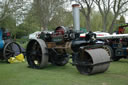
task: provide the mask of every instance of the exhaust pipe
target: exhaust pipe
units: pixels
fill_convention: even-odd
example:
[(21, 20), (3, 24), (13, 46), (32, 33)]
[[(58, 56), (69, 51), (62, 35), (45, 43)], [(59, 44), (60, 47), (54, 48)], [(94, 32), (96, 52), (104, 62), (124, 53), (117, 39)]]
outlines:
[(76, 31), (80, 31), (80, 15), (79, 8), (79, 4), (74, 4), (72, 5), (73, 11), (73, 17), (74, 23), (73, 24)]

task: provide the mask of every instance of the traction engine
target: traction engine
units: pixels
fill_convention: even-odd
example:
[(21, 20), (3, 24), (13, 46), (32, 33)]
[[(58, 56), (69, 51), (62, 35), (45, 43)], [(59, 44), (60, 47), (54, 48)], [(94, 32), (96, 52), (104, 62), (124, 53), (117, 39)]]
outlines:
[(104, 72), (108, 69), (110, 61), (110, 56), (108, 52), (105, 48), (104, 50), (104, 45), (96, 44), (96, 36), (94, 33), (90, 32), (87, 34), (85, 38), (80, 38), (80, 33), (82, 32), (72, 31), (74, 30), (69, 30), (62, 26), (58, 26), (53, 33), (46, 32), (42, 32), (40, 35), (39, 39), (34, 39), (30, 40), (27, 46), (26, 52), (27, 58), (28, 63), (31, 68), (38, 68), (36, 69), (44, 68), (50, 63), (54, 65), (61, 66), (63, 66), (67, 64), (70, 57), (72, 60), (72, 65), (75, 65), (78, 70), (81, 74), (92, 74)]
[(22, 53), (22, 51), (20, 45), (15, 42), (11, 39), (11, 35), (10, 32), (6, 31), (8, 30), (4, 28), (0, 28), (0, 60), (9, 61), (7, 60), (11, 57), (14, 57), (21, 53)]
[(72, 29), (70, 30), (62, 26), (57, 27), (54, 32), (42, 32), (40, 35), (39, 39), (34, 39), (30, 40), (27, 46), (26, 52), (27, 58), (28, 63), (31, 68), (38, 68), (36, 69), (45, 68), (48, 64), (52, 63), (51, 64), (59, 66), (63, 66), (67, 64), (70, 57), (72, 60), (72, 65), (76, 66), (77, 70), (82, 74), (93, 74), (105, 72), (108, 68), (110, 63), (110, 55), (108, 50), (107, 52), (105, 48), (104, 50), (104, 45), (98, 44), (96, 42), (96, 34), (95, 34), (91, 32), (87, 33), (85, 38), (81, 38), (80, 35), (81, 34), (80, 29), (79, 6), (78, 4), (74, 4), (73, 6), (72, 4), (73, 9), (74, 25), (75, 30)]

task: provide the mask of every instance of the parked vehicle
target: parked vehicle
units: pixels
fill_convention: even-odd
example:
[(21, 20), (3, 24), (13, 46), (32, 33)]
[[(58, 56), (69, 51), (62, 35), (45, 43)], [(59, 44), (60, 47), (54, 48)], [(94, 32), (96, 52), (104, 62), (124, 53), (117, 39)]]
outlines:
[(9, 61), (7, 60), (11, 57), (14, 57), (22, 52), (21, 49), (22, 48), (18, 45), (20, 44), (18, 44), (11, 39), (11, 34), (12, 33), (8, 32), (8, 30), (4, 28), (0, 28), (0, 60), (2, 60)]

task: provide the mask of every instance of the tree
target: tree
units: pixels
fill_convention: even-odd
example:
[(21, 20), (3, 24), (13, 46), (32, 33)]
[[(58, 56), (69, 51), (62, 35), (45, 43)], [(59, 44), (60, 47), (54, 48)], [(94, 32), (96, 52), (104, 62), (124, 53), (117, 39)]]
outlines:
[(13, 16), (9, 16), (7, 17), (3, 20), (1, 21), (0, 26), (6, 28), (10, 31), (12, 35), (15, 35), (16, 31), (16, 22), (15, 18), (11, 17)]
[(47, 29), (48, 25), (48, 24), (53, 17), (57, 12), (57, 8), (58, 10), (61, 6), (62, 8), (62, 6), (64, 2), (64, 0), (55, 0), (57, 1), (53, 0), (34, 0), (33, 4), (33, 8), (35, 11), (35, 15), (39, 17), (36, 19), (38, 19), (40, 24), (40, 28), (42, 28), (43, 27), (45, 31)]
[(123, 15), (120, 17), (119, 23), (122, 24), (126, 23), (125, 22), (125, 19)]
[(123, 15), (119, 17), (121, 18), (120, 19), (115, 21), (115, 23), (113, 27), (113, 30), (117, 31), (119, 26), (122, 25), (126, 24), (125, 23), (125, 19)]
[[(85, 16), (85, 20), (86, 20), (85, 24), (87, 31), (91, 31), (91, 26), (90, 19), (91, 21), (90, 16), (92, 11), (94, 0), (75, 0), (76, 2), (80, 4), (81, 8), (81, 11), (84, 16)], [(85, 7), (84, 8), (84, 6), (85, 6)]]
[(86, 28), (85, 22), (86, 23), (85, 17), (82, 13), (81, 11), (80, 13), (80, 27), (82, 28)]
[(0, 23), (2, 21), (7, 17), (16, 13), (17, 10), (22, 9), (24, 8), (22, 8), (25, 2), (24, 0), (0, 0)]
[(128, 6), (128, 0), (95, 0), (95, 2), (97, 5), (101, 14), (103, 23), (103, 29), (104, 27), (103, 31), (106, 31), (107, 23), (107, 18), (108, 20), (107, 16), (108, 17), (110, 12), (112, 11), (113, 15), (112, 21), (108, 31), (110, 33), (112, 33), (114, 26), (114, 25), (116, 22), (117, 17), (122, 14), (126, 12), (128, 9), (127, 4)]
[(7, 28), (11, 33), (13, 37), (14, 35), (16, 39), (16, 34), (19, 29), (18, 29), (16, 25), (20, 22), (20, 23), (22, 22), (17, 19), (23, 19), (23, 18), (22, 14), (23, 15), (28, 11), (26, 9), (30, 8), (26, 6), (31, 6), (27, 4), (30, 4), (30, 1), (24, 0), (0, 0), (0, 27), (2, 27)]
[(127, 7), (128, 3), (128, 0), (113, 0), (113, 7), (112, 8), (114, 15), (111, 25), (109, 29), (109, 32), (112, 33), (114, 25), (118, 16), (122, 14), (123, 14), (128, 11), (128, 5)]
[(101, 31), (106, 31), (107, 29), (107, 21), (111, 8), (112, 3), (111, 0), (95, 0), (95, 2), (99, 9), (100, 13), (102, 17), (102, 22), (103, 22), (102, 26), (103, 30)]
[(68, 26), (68, 27), (72, 26), (73, 21), (72, 12), (66, 10), (62, 7), (63, 8), (59, 8), (57, 12), (50, 21), (48, 25), (49, 26), (47, 27), (52, 29), (54, 26), (54, 28), (58, 26)]
[(92, 13), (91, 18), (92, 16), (91, 21), (91, 26), (93, 31), (102, 31), (102, 20), (99, 10), (98, 12), (96, 11), (92, 11)]
[(40, 24), (38, 22), (37, 16), (34, 16), (33, 13), (34, 10), (32, 8), (27, 14), (25, 17), (26, 18), (22, 21), (24, 22), (20, 24), (17, 26), (18, 31), (17, 29), (17, 38), (18, 38), (29, 35), (31, 33), (36, 32), (34, 31), (39, 31), (40, 29)]

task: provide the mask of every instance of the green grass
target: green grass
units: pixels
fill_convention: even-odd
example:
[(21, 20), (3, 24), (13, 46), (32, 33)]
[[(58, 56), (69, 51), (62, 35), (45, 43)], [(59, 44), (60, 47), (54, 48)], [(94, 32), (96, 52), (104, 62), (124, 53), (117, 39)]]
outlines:
[(112, 62), (110, 65), (109, 69), (104, 73), (93, 75), (87, 76), (89, 75), (82, 75), (78, 72), (76, 68), (70, 64), (68, 64), (64, 66), (60, 67), (51, 65), (49, 65), (44, 69), (39, 70), (35, 69), (32, 69), (27, 67), (28, 65), (26, 62), (22, 63), (7, 64), (7, 63), (0, 62), (0, 85), (128, 85), (128, 60), (124, 59), (126, 60), (121, 60), (117, 62)]

